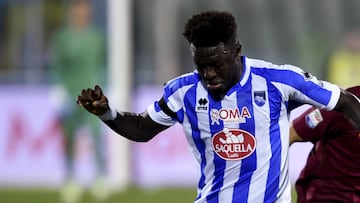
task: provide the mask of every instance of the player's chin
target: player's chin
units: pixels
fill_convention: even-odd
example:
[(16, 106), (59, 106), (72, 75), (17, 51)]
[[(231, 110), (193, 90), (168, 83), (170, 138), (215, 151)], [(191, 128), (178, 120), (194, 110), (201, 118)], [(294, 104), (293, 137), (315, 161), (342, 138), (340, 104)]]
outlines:
[(221, 89), (211, 89), (213, 90), (208, 90), (208, 91), (210, 95), (214, 100), (218, 101), (223, 99), (225, 94)]

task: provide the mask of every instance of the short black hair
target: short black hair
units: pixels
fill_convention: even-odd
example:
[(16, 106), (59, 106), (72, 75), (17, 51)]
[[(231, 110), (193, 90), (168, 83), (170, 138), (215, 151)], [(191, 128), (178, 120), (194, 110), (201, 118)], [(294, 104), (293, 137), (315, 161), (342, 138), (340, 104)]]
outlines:
[(234, 18), (232, 14), (228, 12), (224, 11), (207, 11), (200, 13), (193, 16), (186, 22), (185, 29), (183, 34), (190, 44), (191, 43), (197, 47), (201, 47), (212, 46), (216, 45), (221, 42), (225, 44), (231, 39), (236, 39), (236, 32), (237, 26)]

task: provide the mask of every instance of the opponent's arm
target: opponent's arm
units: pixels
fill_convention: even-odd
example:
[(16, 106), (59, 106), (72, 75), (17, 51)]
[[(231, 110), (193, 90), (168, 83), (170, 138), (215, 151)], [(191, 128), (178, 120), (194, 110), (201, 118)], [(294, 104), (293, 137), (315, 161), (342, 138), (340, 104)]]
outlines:
[(77, 101), (78, 105), (85, 108), (89, 112), (97, 116), (108, 126), (117, 133), (122, 136), (130, 140), (140, 142), (144, 142), (148, 141), (154, 137), (155, 135), (169, 127), (159, 124), (155, 122), (150, 118), (146, 112), (139, 114), (128, 112), (117, 112), (113, 109), (110, 108), (107, 97), (103, 93), (99, 86), (95, 86), (94, 90), (90, 88), (82, 90), (81, 95), (78, 96)]
[(302, 142), (303, 140), (298, 134), (292, 124), (290, 126), (290, 134), (289, 143), (290, 145), (294, 143), (295, 142)]
[(341, 90), (340, 97), (338, 102), (334, 109), (335, 110), (342, 112), (342, 113), (356, 129), (360, 131), (360, 100), (354, 95), (348, 91), (344, 90)]

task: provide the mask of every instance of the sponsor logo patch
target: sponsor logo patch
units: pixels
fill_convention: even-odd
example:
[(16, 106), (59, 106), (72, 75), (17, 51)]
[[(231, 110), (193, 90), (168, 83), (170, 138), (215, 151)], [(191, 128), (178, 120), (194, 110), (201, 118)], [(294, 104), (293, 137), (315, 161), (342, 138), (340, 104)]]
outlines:
[(248, 132), (238, 129), (234, 129), (224, 128), (223, 130), (215, 134), (212, 139), (212, 144), (213, 148), (217, 155), (223, 159), (228, 160), (240, 160), (245, 158), (251, 155), (255, 151), (256, 145), (256, 140), (254, 136)]
[(319, 109), (317, 109), (313, 111), (306, 115), (305, 118), (306, 123), (309, 127), (313, 129), (314, 128), (322, 121), (323, 121), (323, 118)]
[(234, 108), (236, 109), (229, 109), (223, 108), (219, 110), (217, 109), (211, 109), (210, 114), (212, 123), (211, 121), (212, 126), (213, 125), (215, 124), (219, 125), (220, 124), (219, 120), (221, 120), (226, 124), (227, 124), (246, 123), (246, 118), (250, 118), (252, 117), (247, 107), (245, 106), (241, 108), (243, 109)]

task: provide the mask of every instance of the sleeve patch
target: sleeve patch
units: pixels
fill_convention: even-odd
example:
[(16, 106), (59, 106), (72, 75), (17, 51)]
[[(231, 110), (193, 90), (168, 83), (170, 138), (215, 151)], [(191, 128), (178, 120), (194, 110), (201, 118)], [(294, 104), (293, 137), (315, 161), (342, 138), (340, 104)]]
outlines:
[(316, 109), (305, 116), (305, 121), (308, 127), (310, 127), (312, 129), (316, 127), (319, 123), (323, 121), (323, 118), (319, 109)]

